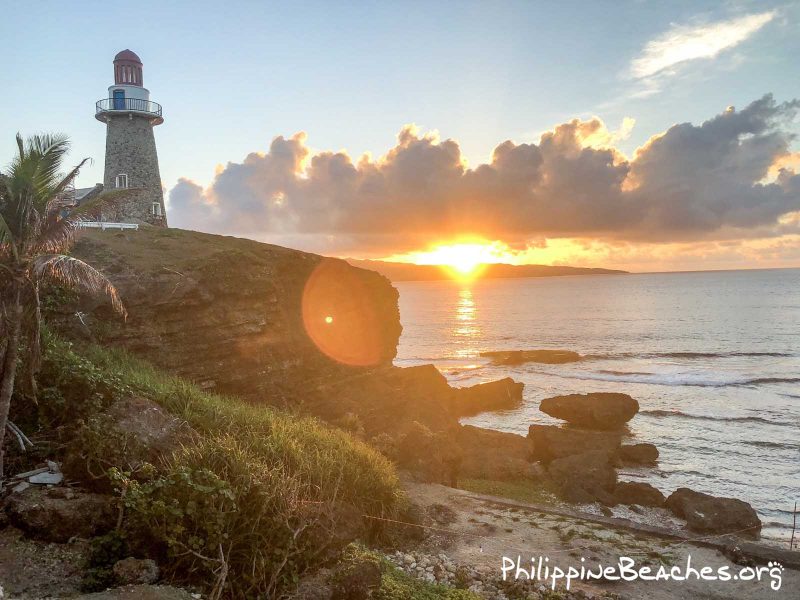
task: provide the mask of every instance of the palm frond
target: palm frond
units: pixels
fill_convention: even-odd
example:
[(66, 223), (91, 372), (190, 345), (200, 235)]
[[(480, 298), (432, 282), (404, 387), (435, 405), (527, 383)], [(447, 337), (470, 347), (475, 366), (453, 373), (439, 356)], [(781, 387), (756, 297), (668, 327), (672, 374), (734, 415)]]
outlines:
[(127, 319), (127, 312), (120, 298), (117, 290), (109, 280), (98, 270), (86, 263), (76, 258), (59, 254), (44, 254), (35, 258), (33, 266), (33, 275), (37, 281), (58, 283), (74, 289), (93, 294), (103, 293), (108, 297), (115, 311)]
[(36, 174), (34, 181), (35, 196), (34, 200), (36, 209), (40, 214), (44, 213), (50, 200), (54, 198), (63, 182), (60, 175), (65, 156), (69, 150), (70, 144), (67, 136), (55, 135), (45, 135), (41, 136), (35, 136), (29, 140), (29, 153), (38, 158), (38, 162)]
[(73, 169), (66, 177), (59, 176), (64, 157), (69, 149), (68, 137), (61, 135), (36, 135), (24, 142), (21, 136), (17, 134), (18, 155), (11, 162), (7, 179), (8, 196), (5, 203), (4, 214), (7, 224), (17, 239), (17, 243), (21, 248), (27, 246), (29, 241), (35, 238), (42, 227), (42, 223), (50, 201), (66, 186), (77, 171)]
[(58, 219), (48, 220), (43, 228), (39, 231), (30, 251), (33, 254), (43, 253), (48, 254), (60, 254), (68, 251), (74, 243), (77, 232), (76, 222), (66, 218)]
[(2, 214), (0, 214), (0, 252), (7, 246), (10, 249), (11, 253), (15, 260), (18, 258), (17, 250), (13, 233), (4, 218)]
[(51, 193), (49, 200), (55, 199), (77, 176), (80, 170), (86, 163), (92, 160), (89, 158), (84, 158), (66, 175), (62, 178), (60, 182), (56, 183)]

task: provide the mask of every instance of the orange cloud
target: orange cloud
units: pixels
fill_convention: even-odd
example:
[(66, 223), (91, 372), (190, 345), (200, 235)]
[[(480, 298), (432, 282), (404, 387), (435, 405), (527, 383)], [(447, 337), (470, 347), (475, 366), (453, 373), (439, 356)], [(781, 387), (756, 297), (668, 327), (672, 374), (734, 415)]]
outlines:
[(170, 191), (170, 220), (179, 226), (249, 236), (328, 253), (367, 256), (400, 254), (467, 237), (495, 241), (526, 252), (532, 241), (546, 239), (551, 250), (555, 240), (598, 240), (604, 243), (662, 244), (768, 238), (795, 233), (798, 225), (785, 217), (800, 210), (800, 176), (790, 167), (796, 164), (789, 146), (794, 138), (787, 125), (800, 107), (800, 100), (778, 103), (768, 94), (740, 111), (728, 109), (701, 124), (681, 123), (653, 137), (629, 159), (614, 148), (614, 142), (629, 133), (634, 121), (627, 119), (617, 131), (610, 131), (599, 118), (570, 120), (544, 133), (536, 143), (503, 142), (495, 148), (491, 161), (469, 169), (456, 141), (407, 126), (400, 131), (396, 145), (377, 160), (366, 154), (355, 163), (346, 152), (310, 152), (304, 133), (274, 139), (267, 153), (250, 153), (241, 163), (229, 162), (206, 190), (184, 179)]

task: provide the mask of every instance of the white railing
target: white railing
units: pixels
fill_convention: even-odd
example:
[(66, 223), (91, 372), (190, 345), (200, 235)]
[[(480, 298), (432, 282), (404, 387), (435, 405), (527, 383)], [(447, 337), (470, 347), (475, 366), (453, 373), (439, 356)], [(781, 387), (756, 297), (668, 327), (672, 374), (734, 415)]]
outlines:
[(80, 228), (89, 228), (105, 230), (108, 229), (119, 229), (123, 230), (126, 229), (138, 230), (139, 225), (135, 223), (100, 222), (94, 221), (77, 221), (76, 226)]

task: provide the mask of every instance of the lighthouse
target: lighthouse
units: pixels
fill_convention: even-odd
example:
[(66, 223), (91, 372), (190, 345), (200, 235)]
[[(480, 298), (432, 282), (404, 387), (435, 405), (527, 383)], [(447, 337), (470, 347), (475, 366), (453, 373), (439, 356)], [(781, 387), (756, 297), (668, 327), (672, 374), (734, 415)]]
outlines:
[(167, 228), (167, 221), (153, 127), (163, 123), (162, 106), (150, 100), (150, 92), (143, 85), (143, 64), (135, 53), (127, 49), (118, 53), (114, 59), (114, 85), (109, 87), (107, 97), (97, 101), (95, 118), (106, 125), (106, 144), (104, 182), (103, 186), (106, 191), (125, 189), (130, 190), (102, 209), (104, 221), (145, 224)]

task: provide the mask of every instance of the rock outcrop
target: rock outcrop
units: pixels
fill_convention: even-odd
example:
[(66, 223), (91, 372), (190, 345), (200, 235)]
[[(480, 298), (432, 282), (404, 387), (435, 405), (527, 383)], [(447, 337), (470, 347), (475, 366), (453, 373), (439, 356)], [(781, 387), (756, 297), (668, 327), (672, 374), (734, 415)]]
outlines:
[(590, 452), (601, 452), (611, 456), (615, 456), (621, 444), (621, 435), (613, 432), (583, 430), (573, 428), (545, 425), (530, 425), (528, 436), (532, 443), (533, 458), (547, 464), (552, 460), (578, 454)]
[(574, 425), (588, 428), (606, 430), (619, 428), (635, 416), (639, 409), (639, 403), (627, 394), (617, 393), (589, 393), (587, 394), (574, 394), (552, 397), (543, 400), (539, 407), (541, 411), (555, 418), (565, 420)]
[(675, 515), (686, 520), (689, 528), (702, 532), (725, 533), (735, 533), (748, 537), (758, 537), (761, 529), (761, 522), (756, 512), (749, 503), (736, 499), (712, 496), (686, 488), (679, 488), (667, 498), (666, 505)]
[(598, 501), (607, 505), (614, 505), (613, 493), (618, 479), (609, 454), (601, 451), (593, 451), (580, 454), (575, 454), (553, 460), (548, 467), (548, 473), (558, 487), (562, 498), (568, 502), (581, 503), (588, 503)]
[(510, 366), (523, 364), (531, 362), (545, 364), (561, 364), (580, 361), (582, 357), (576, 352), (565, 350), (509, 350), (507, 351), (493, 351), (481, 352), (479, 356), (490, 358), (493, 364)]
[(69, 488), (53, 488), (29, 487), (23, 491), (11, 494), (5, 501), (5, 509), (10, 523), (23, 531), (31, 538), (50, 542), (65, 543), (74, 537), (81, 538), (89, 538), (105, 533), (113, 527), (115, 514), (111, 497), (73, 490)]
[(656, 446), (650, 443), (639, 443), (635, 444), (623, 444), (620, 449), (619, 454), (620, 459), (623, 463), (634, 464), (640, 464), (651, 465), (656, 463), (659, 456), (659, 452)]
[(531, 443), (526, 437), (516, 434), (489, 430), (467, 425), (459, 427), (456, 439), (462, 451), (462, 459), (458, 476), (465, 478), (479, 478), (508, 480), (517, 480), (532, 476), (531, 451)]
[(400, 333), (398, 293), (384, 277), (372, 271), (351, 267), (346, 262), (249, 240), (171, 229), (142, 228), (129, 232), (91, 232), (81, 237), (73, 253), (101, 269), (115, 283), (129, 312), (127, 323), (116, 317), (100, 299), (85, 299), (60, 306), (49, 318), (72, 337), (83, 335), (104, 345), (124, 348), (165, 370), (221, 393), (230, 393), (255, 402), (294, 409), (335, 423), (356, 418), (367, 439), (383, 432), (399, 433), (416, 420), (436, 432), (458, 425), (450, 409), (455, 391), (432, 365), (402, 369), (392, 366)]
[[(89, 335), (100, 342), (132, 351), (162, 368), (211, 388), (270, 404), (296, 403), (301, 392), (334, 379), (352, 377), (366, 369), (391, 365), (401, 330), (397, 303), (398, 293), (382, 275), (350, 266), (346, 262), (254, 241), (173, 229), (141, 228), (137, 231), (88, 233), (83, 235), (72, 252), (106, 273), (118, 289), (130, 315), (126, 322), (114, 317), (101, 299), (85, 300), (78, 306), (64, 306), (59, 321), (75, 335)], [(82, 312), (82, 320), (75, 317), (76, 307)]]
[(464, 388), (455, 388), (454, 398), (451, 405), (452, 411), (456, 416), (469, 416), (478, 414), (482, 412), (518, 408), (522, 402), (522, 396), (524, 384), (508, 377), (500, 380), (478, 384)]
[(159, 576), (159, 568), (153, 559), (138, 559), (134, 557), (129, 557), (115, 562), (112, 570), (120, 585), (129, 585), (152, 584), (158, 580)]
[(616, 503), (623, 504), (647, 506), (659, 507), (663, 507), (665, 503), (665, 496), (657, 489), (648, 483), (640, 482), (618, 482), (614, 490), (613, 496)]

